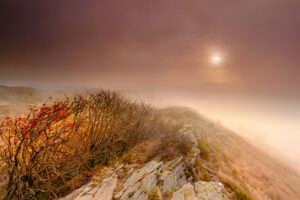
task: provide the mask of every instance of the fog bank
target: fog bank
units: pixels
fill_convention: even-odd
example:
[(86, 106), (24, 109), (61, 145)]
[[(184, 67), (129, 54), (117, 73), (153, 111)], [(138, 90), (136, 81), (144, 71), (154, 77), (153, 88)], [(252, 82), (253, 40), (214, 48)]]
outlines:
[(279, 98), (275, 99), (271, 97), (256, 97), (236, 95), (212, 94), (191, 94), (183, 93), (164, 94), (157, 92), (159, 93), (146, 94), (142, 94), (148, 101), (162, 107), (167, 106), (185, 106), (193, 108), (215, 121), (219, 121), (221, 124), (247, 139), (253, 144), (275, 157), (280, 159), (291, 165), (300, 172), (300, 149), (299, 145), (300, 137), (300, 101), (297, 99), (287, 99)]

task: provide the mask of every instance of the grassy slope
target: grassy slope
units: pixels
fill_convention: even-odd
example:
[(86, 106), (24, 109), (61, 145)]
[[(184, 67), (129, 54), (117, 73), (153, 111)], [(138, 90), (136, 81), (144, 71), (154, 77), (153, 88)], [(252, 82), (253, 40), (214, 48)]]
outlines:
[[(177, 108), (169, 108), (162, 110), (165, 116), (174, 120), (178, 125), (191, 124), (201, 130), (202, 148), (207, 148), (209, 159), (205, 155), (203, 161), (208, 168), (213, 170), (206, 172), (210, 175), (201, 178), (209, 180), (220, 180), (227, 184), (227, 187), (236, 186), (244, 191), (249, 193), (255, 199), (270, 199), (274, 200), (279, 199), (300, 199), (300, 176), (283, 164), (273, 159), (259, 150), (255, 148), (233, 132), (187, 108), (175, 107)], [(16, 87), (10, 87), (0, 86), (0, 113), (5, 115), (13, 113), (22, 113), (29, 104), (39, 104), (46, 100), (48, 96), (55, 94), (30, 88)]]
[(236, 185), (248, 193), (255, 199), (273, 199), (271, 200), (284, 199), (295, 200), (300, 199), (300, 176), (295, 172), (283, 164), (267, 155), (247, 142), (230, 130), (198, 114), (193, 110), (185, 108), (168, 108), (164, 110), (167, 116), (173, 117), (181, 123), (187, 123), (192, 124), (201, 130), (202, 140), (209, 149), (211, 159), (207, 161), (207, 165), (214, 169), (217, 176), (215, 178), (223, 181), (223, 182)]

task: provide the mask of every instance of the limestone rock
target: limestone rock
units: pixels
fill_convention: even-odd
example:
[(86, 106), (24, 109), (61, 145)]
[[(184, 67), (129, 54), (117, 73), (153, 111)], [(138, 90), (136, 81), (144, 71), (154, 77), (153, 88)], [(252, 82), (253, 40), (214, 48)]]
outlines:
[(117, 183), (117, 178), (109, 178), (104, 180), (98, 190), (94, 196), (93, 200), (111, 200), (113, 196), (113, 193)]
[(208, 182), (200, 181), (195, 183), (195, 192), (197, 193), (197, 197), (204, 200), (225, 200), (226, 198), (222, 192), (222, 190), (224, 187), (222, 183), (218, 182)]
[(179, 133), (179, 138), (180, 136), (182, 140), (193, 148), (197, 148), (198, 144), (197, 139), (194, 134), (193, 131), (185, 129), (186, 128), (184, 128), (180, 130)]
[(139, 188), (135, 193), (132, 199), (135, 200), (147, 200), (148, 198), (148, 194), (151, 190), (151, 189), (156, 187), (157, 185), (157, 180), (156, 175), (157, 171), (155, 171), (145, 177), (142, 182), (140, 187)]
[(162, 182), (161, 190), (163, 194), (164, 193), (168, 191), (170, 191), (177, 187), (177, 182), (175, 174), (170, 171), (165, 171), (160, 178), (160, 179)]
[(183, 185), (178, 191), (174, 192), (172, 197), (171, 200), (195, 200), (199, 199), (197, 198), (195, 193), (194, 188), (190, 183), (186, 183), (188, 184)]
[(121, 197), (121, 200), (127, 200), (132, 199), (137, 200), (148, 199), (148, 194), (146, 193), (152, 189), (152, 188), (156, 186), (157, 182), (156, 173), (158, 172), (158, 168), (162, 167), (162, 162), (150, 161), (151, 162), (147, 163), (144, 167), (133, 172), (133, 174), (125, 181), (123, 189), (117, 194), (113, 197), (117, 199)]
[(98, 191), (99, 187), (100, 186), (94, 186), (92, 183), (91, 185), (83, 190), (82, 191), (74, 200), (92, 200), (96, 192)]
[(226, 196), (222, 193), (222, 189), (224, 188), (223, 184), (218, 182), (206, 182), (200, 181), (195, 183), (195, 188), (189, 183), (186, 184), (182, 186), (179, 190), (174, 193), (171, 200), (227, 200)]
[(192, 151), (192, 157), (191, 155), (188, 161), (188, 163), (192, 166), (194, 166), (196, 162), (197, 158), (200, 154), (201, 151), (197, 148), (193, 148)]
[(117, 178), (113, 177), (110, 177), (106, 179), (100, 184), (96, 182), (92, 181), (89, 183), (76, 190), (70, 194), (65, 197), (61, 198), (61, 200), (111, 200), (113, 195), (113, 192), (116, 186), (117, 182)]
[(126, 181), (124, 185), (124, 188), (127, 188), (133, 185), (146, 175), (152, 172), (156, 169), (160, 167), (162, 164), (162, 162), (159, 163), (155, 161), (150, 161), (150, 162), (146, 164), (143, 168), (140, 169), (135, 171)]
[(120, 200), (127, 200), (131, 199), (129, 200), (133, 199), (135, 193), (139, 188), (141, 184), (142, 183), (138, 182), (137, 183), (123, 191), (119, 193), (115, 196), (113, 197), (116, 199), (120, 198)]
[(181, 155), (180, 157), (174, 160), (170, 161), (166, 162), (168, 163), (163, 164), (161, 168), (163, 169), (161, 170), (164, 170), (170, 167), (170, 168), (174, 168), (175, 167), (182, 161), (183, 157)]
[(74, 199), (81, 194), (82, 191), (84, 191), (92, 185), (92, 182), (91, 182), (87, 184), (78, 189), (73, 191), (73, 192), (66, 196), (62, 198), (59, 199), (63, 200), (72, 200)]
[(185, 170), (184, 165), (185, 164), (182, 163), (178, 164), (176, 168), (173, 169), (173, 173), (175, 174), (177, 182), (177, 186), (180, 187), (186, 183), (187, 183), (187, 179), (184, 171)]

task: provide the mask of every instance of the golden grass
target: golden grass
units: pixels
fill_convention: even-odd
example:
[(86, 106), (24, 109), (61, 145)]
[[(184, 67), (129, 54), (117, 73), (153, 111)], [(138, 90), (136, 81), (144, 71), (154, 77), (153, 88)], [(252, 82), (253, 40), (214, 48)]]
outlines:
[[(190, 109), (173, 107), (163, 110), (165, 116), (172, 118), (179, 124), (189, 123), (200, 129), (202, 135), (201, 140), (209, 147), (210, 153), (210, 160), (207, 161), (203, 159), (199, 160), (198, 166), (204, 164), (208, 166), (216, 172), (213, 178), (214, 181), (221, 181), (224, 179), (229, 180), (232, 185), (231, 187), (225, 187), (229, 195), (237, 194), (231, 198), (233, 199), (240, 198), (251, 198), (257, 200), (283, 200), (287, 199), (292, 200), (296, 200), (300, 199), (300, 178), (298, 174), (281, 163), (273, 159), (244, 140), (233, 132), (210, 120), (198, 114)], [(245, 192), (246, 196), (243, 195)]]

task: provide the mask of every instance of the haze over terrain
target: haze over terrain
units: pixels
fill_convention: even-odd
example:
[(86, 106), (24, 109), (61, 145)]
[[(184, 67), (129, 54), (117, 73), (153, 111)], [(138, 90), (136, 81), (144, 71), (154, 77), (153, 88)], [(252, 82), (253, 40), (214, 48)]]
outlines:
[(296, 99), (276, 99), (269, 97), (261, 97), (230, 95), (211, 94), (207, 93), (189, 94), (183, 93), (184, 95), (176, 93), (170, 94), (157, 93), (157, 94), (145, 95), (154, 103), (161, 106), (176, 105), (189, 106), (197, 110), (201, 113), (229, 128), (247, 139), (251, 143), (275, 157), (287, 162), (299, 171), (300, 157), (298, 144), (300, 140), (300, 102)]
[[(148, 101), (161, 106), (180, 105), (191, 107), (248, 138), (263, 149), (289, 161), (295, 168), (300, 161), (299, 147), (300, 135), (300, 78), (299, 43), (300, 27), (299, 0), (264, 0), (242, 1), (231, 0), (225, 1), (185, 1), (181, 0), (163, 1), (154, 1), (138, 0), (117, 2), (108, 0), (98, 1), (89, 0), (57, 1), (39, 1), (5, 0), (0, 2), (0, 24), (1, 28), (0, 39), (0, 85), (29, 86), (40, 88), (57, 89), (105, 88), (116, 89), (135, 95), (139, 95)], [(6, 95), (2, 92), (1, 96), (5, 99)]]
[[(209, 97), (206, 102), (203, 94), (194, 103), (192, 99), (183, 98), (175, 95), (157, 94), (159, 98), (152, 95), (141, 94), (147, 101), (160, 106), (169, 106), (166, 108), (156, 109), (151, 105), (140, 104), (141, 101), (131, 101), (136, 98), (137, 92), (122, 91), (129, 97), (133, 95), (133, 99), (121, 97), (117, 92), (103, 90), (86, 93), (82, 96), (71, 97), (75, 93), (67, 90), (59, 92), (32, 88), (0, 86), (1, 96), (0, 118), (5, 117), (1, 126), (1, 141), (5, 143), (2, 135), (13, 133), (20, 134), (14, 138), (24, 137), (25, 141), (35, 142), (33, 127), (29, 133), (10, 130), (19, 125), (21, 120), (27, 120), (34, 125), (34, 121), (29, 116), (37, 116), (39, 121), (36, 125), (42, 128), (41, 134), (45, 134), (45, 129), (55, 127), (55, 131), (45, 137), (36, 137), (38, 144), (43, 145), (48, 144), (50, 149), (64, 147), (56, 140), (63, 139), (62, 135), (69, 136), (74, 146), (75, 154), (67, 153), (68, 158), (73, 155), (76, 163), (68, 162), (64, 165), (70, 167), (75, 166), (75, 172), (67, 179), (68, 183), (60, 180), (54, 172), (54, 182), (49, 187), (56, 186), (55, 195), (64, 196), (70, 193), (65, 199), (75, 199), (78, 192), (89, 199), (95, 199), (91, 193), (81, 190), (91, 183), (98, 185), (105, 176), (118, 177), (114, 179), (120, 186), (116, 188), (114, 184), (109, 184), (112, 189), (108, 190), (99, 189), (100, 194), (102, 192), (118, 195), (118, 191), (123, 183), (125, 177), (131, 173), (127, 170), (141, 166), (150, 160), (144, 167), (157, 166), (157, 160), (168, 161), (165, 166), (174, 163), (165, 170), (175, 169), (167, 173), (176, 173), (174, 185), (164, 182), (163, 186), (157, 181), (152, 182), (156, 188), (172, 187), (173, 198), (185, 182), (180, 182), (182, 173), (184, 171), (183, 181), (186, 176), (192, 176), (187, 180), (193, 180), (189, 184), (203, 184), (207, 186), (215, 183), (224, 189), (218, 191), (218, 196), (226, 195), (233, 200), (270, 199), (299, 199), (300, 177), (295, 171), (288, 167), (285, 160), (279, 161), (273, 157), (279, 157), (273, 149), (266, 154), (220, 123), (209, 119), (195, 110), (184, 106), (188, 105), (203, 111), (213, 113), (212, 117), (223, 116), (216, 111), (220, 109), (233, 115), (226, 118), (230, 122), (238, 123), (242, 120), (232, 117), (237, 111), (229, 107), (228, 110), (214, 102)], [(93, 123), (101, 127), (97, 127), (62, 121), (55, 121), (55, 125), (50, 126), (49, 122), (52, 116), (57, 120), (57, 117), (73, 119), (78, 118), (66, 114), (64, 108), (56, 106), (65, 103), (82, 109), (80, 113), (92, 115), (101, 123)], [(96, 150), (86, 147), (82, 148), (78, 145), (86, 145), (86, 140), (81, 139), (90, 131), (89, 126), (93, 130), (100, 131), (102, 137), (94, 140), (102, 143), (99, 147), (102, 153), (104, 148), (111, 153), (103, 154), (98, 154)], [(83, 155), (88, 156), (84, 151), (90, 151), (98, 155), (97, 160), (92, 157), (86, 161), (92, 167), (85, 171), (83, 167), (78, 174), (78, 165), (82, 164)], [(0, 173), (0, 198), (5, 194), (10, 195), (5, 183), (7, 173), (4, 169), (5, 165), (0, 165), (4, 173)], [(42, 161), (48, 156), (39, 155), (40, 161), (31, 160), (32, 164), (37, 163), (43, 163), (43, 165), (33, 165), (38, 167), (43, 166), (55, 166), (53, 162), (66, 162), (55, 157), (51, 162)], [(73, 124), (77, 126), (75, 130), (83, 131), (82, 137), (71, 137), (74, 132), (64, 127), (70, 128)], [(153, 199), (149, 188), (140, 187), (139, 190), (132, 188), (137, 194), (144, 193)], [(97, 102), (99, 108), (82, 112), (86, 104), (94, 106)], [(116, 166), (125, 167), (121, 174), (111, 174)], [(162, 190), (160, 199), (170, 199), (172, 192), (166, 193)], [(56, 109), (64, 115), (58, 113), (45, 115), (45, 110)], [(143, 141), (127, 148), (122, 145), (133, 144), (137, 137)], [(123, 199), (130, 199), (130, 193), (121, 193)], [(263, 143), (251, 140), (249, 141), (261, 148)], [(91, 116), (81, 116), (84, 122), (91, 120)], [(214, 194), (214, 187), (210, 187), (208, 195)], [(135, 179), (145, 183), (149, 180), (147, 175), (143, 180)], [(20, 122), (10, 126), (13, 118)], [(222, 102), (229, 106), (227, 99), (223, 97)], [(141, 176), (140, 172), (134, 172), (132, 176)], [(51, 151), (40, 148), (49, 154), (57, 151)], [(203, 195), (200, 191), (195, 188), (197, 195)], [(108, 117), (109, 113), (103, 114), (107, 110), (114, 116)], [(10, 176), (16, 176), (20, 173), (12, 172)], [(22, 194), (27, 195), (28, 190), (24, 189)], [(207, 107), (212, 102), (215, 108)], [(243, 137), (248, 132), (241, 130)], [(43, 186), (36, 183), (35, 189)], [(147, 111), (158, 115), (147, 115)], [(14, 144), (18, 145), (18, 141), (24, 141), (16, 139)], [(129, 139), (133, 141), (126, 143), (121, 143)], [(64, 98), (63, 93), (72, 98)], [(18, 146), (8, 146), (17, 150)], [(23, 163), (27, 163), (25, 159), (19, 159)], [(40, 141), (47, 138), (48, 142)], [(6, 160), (1, 157), (1, 163)], [(155, 171), (155, 177), (160, 177)], [(39, 196), (30, 198), (40, 199)], [(76, 93), (83, 93), (79, 89)], [(19, 184), (15, 180), (12, 184)], [(92, 181), (86, 186), (87, 181)], [(29, 150), (27, 154), (34, 152)], [(51, 95), (51, 99), (46, 98)], [(181, 102), (184, 107), (180, 107)], [(124, 122), (124, 118), (129, 121)], [(94, 132), (92, 136), (97, 136)], [(53, 138), (56, 142), (51, 142)], [(125, 134), (122, 130), (126, 130)], [(30, 135), (32, 139), (26, 135)], [(105, 144), (109, 144), (108, 148)]]

